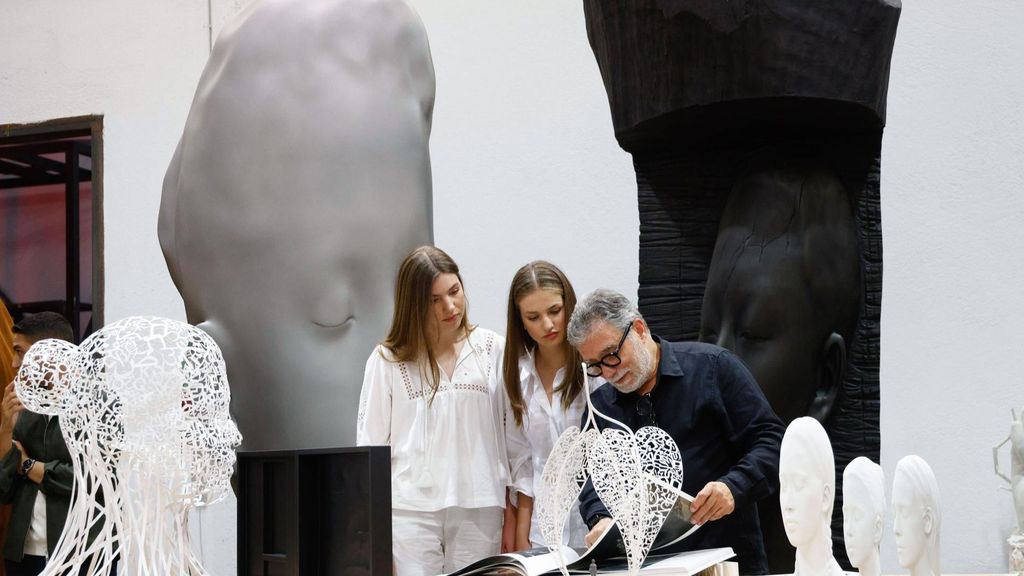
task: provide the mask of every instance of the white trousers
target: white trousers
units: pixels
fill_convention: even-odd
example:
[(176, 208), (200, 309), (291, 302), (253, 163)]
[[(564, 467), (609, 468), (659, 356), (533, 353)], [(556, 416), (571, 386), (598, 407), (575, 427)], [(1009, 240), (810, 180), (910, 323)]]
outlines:
[(397, 576), (433, 576), (454, 571), (480, 559), (498, 554), (500, 550), (503, 516), (503, 509), (499, 507), (477, 508), (472, 509), (452, 507), (434, 512), (423, 512), (393, 509), (393, 554)]

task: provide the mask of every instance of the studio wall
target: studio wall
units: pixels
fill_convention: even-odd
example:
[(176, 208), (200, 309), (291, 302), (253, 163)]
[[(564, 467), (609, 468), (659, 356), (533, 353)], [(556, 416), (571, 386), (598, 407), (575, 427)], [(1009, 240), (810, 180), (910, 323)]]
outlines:
[[(1015, 524), (1010, 495), (994, 475), (990, 448), (1004, 439), (1009, 429), (1011, 407), (1024, 405), (1024, 346), (1019, 335), (1024, 313), (1019, 287), (1024, 279), (1024, 196), (1024, 64), (1018, 56), (1024, 49), (1018, 29), (1024, 18), (1024, 4), (994, 1), (967, 4), (944, 2), (905, 2), (891, 66), (887, 125), (882, 148), (885, 263), (880, 364), (882, 463), (889, 483), (899, 458), (913, 452), (929, 461), (941, 486), (943, 505), (942, 569), (947, 572), (1006, 571), (1006, 540)], [(883, 553), (883, 570), (897, 570), (890, 532)]]
[[(889, 482), (897, 459), (914, 452), (929, 460), (939, 480), (944, 502), (943, 569), (949, 572), (997, 572), (1006, 570), (1005, 540), (1014, 524), (1010, 497), (992, 473), (990, 448), (1006, 437), (1010, 406), (1024, 407), (1024, 349), (1019, 336), (1024, 310), (1019, 288), (1024, 280), (1024, 80), (1023, 4), (1003, 0), (904, 2), (891, 68), (886, 129), (881, 148), (885, 261), (880, 365), (882, 461)], [(638, 270), (638, 221), (635, 177), (630, 157), (615, 143), (606, 95), (586, 35), (581, 4), (567, 1), (413, 0), (430, 37), (437, 87), (431, 146), (435, 243), (449, 251), (464, 269), (472, 321), (501, 332), (509, 279), (520, 264), (541, 256), (562, 265), (580, 293), (602, 285), (636, 295)], [(16, 0), (0, 3), (0, 125), (87, 114), (104, 114), (104, 215), (107, 322), (138, 313), (185, 319), (181, 301), (169, 278), (155, 234), (161, 184), (208, 53), (211, 12), (214, 26), (244, 2), (98, 0), (86, 3)], [(199, 516), (204, 564), (215, 574), (234, 574), (234, 520), (231, 509), (222, 504)], [(883, 572), (898, 572), (887, 523)]]

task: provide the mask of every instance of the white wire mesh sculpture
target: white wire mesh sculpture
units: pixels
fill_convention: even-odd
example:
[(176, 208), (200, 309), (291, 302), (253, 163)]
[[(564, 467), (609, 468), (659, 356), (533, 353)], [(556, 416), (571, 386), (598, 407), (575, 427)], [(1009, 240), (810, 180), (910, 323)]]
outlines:
[[(561, 572), (568, 575), (566, 564), (561, 554), (563, 529), (573, 504), (578, 499), (588, 477), (619, 528), (625, 548), (630, 576), (638, 573), (662, 526), (678, 499), (682, 495), (683, 465), (678, 447), (670, 435), (656, 427), (642, 427), (634, 433), (624, 424), (597, 411), (587, 392), (588, 419), (582, 431), (574, 426), (565, 430), (556, 443), (547, 461), (541, 477), (547, 488), (537, 501), (537, 517), (546, 545), (559, 554)], [(595, 417), (599, 417), (620, 428), (607, 428), (603, 431), (598, 430)], [(589, 377), (585, 375), (586, 381), (585, 392), (590, 390)]]
[[(60, 539), (48, 561), (46, 574), (59, 573), (70, 568), (76, 570), (88, 563), (87, 574), (109, 573), (113, 561), (116, 542), (101, 537), (90, 540), (89, 533), (103, 530), (105, 518), (110, 518), (109, 507), (115, 504), (112, 499), (104, 500), (100, 493), (113, 494), (113, 474), (96, 474), (97, 465), (86, 461), (91, 458), (102, 458), (102, 451), (97, 447), (93, 416), (102, 411), (90, 405), (84, 373), (88, 361), (77, 346), (60, 340), (43, 340), (33, 345), (26, 354), (16, 380), (16, 392), (26, 409), (43, 414), (60, 417), (64, 438), (73, 462), (74, 482), (68, 516)], [(108, 469), (114, 470), (112, 462)]]
[(216, 343), (204, 332), (187, 324), (167, 319), (131, 317), (100, 329), (78, 348), (43, 341), (32, 347), (24, 362), (39, 369), (23, 370), (16, 383), (17, 393), (28, 409), (60, 416), (66, 440), (75, 465), (75, 483), (67, 524), (43, 574), (47, 576), (71, 573), (107, 576), (119, 555), (119, 573), (123, 575), (207, 574), (192, 552), (187, 522), (190, 508), (215, 503), (226, 495), (240, 436), (228, 413), (230, 398), (223, 359)]
[(545, 543), (557, 554), (562, 572), (567, 575), (566, 561), (563, 555), (562, 540), (566, 524), (573, 509), (587, 480), (586, 461), (588, 448), (600, 434), (596, 427), (589, 427), (582, 433), (578, 427), (573, 426), (566, 429), (559, 437), (552, 449), (542, 473), (542, 481), (546, 489), (538, 498), (535, 517)]

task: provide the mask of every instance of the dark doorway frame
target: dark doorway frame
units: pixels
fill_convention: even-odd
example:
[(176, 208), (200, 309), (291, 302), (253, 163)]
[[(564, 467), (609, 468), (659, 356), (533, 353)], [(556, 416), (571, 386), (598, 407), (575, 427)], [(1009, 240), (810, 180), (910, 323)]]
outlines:
[[(0, 293), (16, 322), (25, 314), (48, 310), (62, 312), (72, 324), (77, 342), (104, 324), (103, 175), (102, 116), (90, 115), (23, 124), (0, 124), (0, 193), (34, 186), (61, 184), (65, 185), (66, 242), (65, 300), (13, 303)], [(91, 278), (93, 302), (82, 302), (80, 294), (79, 195), (81, 182), (91, 182), (92, 190)], [(89, 327), (81, 327), (81, 314), (85, 311), (91, 312)], [(81, 165), (83, 156), (92, 160), (89, 170)]]

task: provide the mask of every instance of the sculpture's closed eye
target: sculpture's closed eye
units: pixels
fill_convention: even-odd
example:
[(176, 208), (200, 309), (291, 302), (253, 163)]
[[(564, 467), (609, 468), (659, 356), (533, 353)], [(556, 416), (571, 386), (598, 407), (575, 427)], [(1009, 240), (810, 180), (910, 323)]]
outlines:
[(320, 322), (316, 320), (313, 321), (314, 324), (323, 328), (333, 329), (337, 328), (341, 328), (346, 326), (352, 323), (356, 320), (354, 315), (348, 315), (344, 320), (339, 323), (328, 324)]

